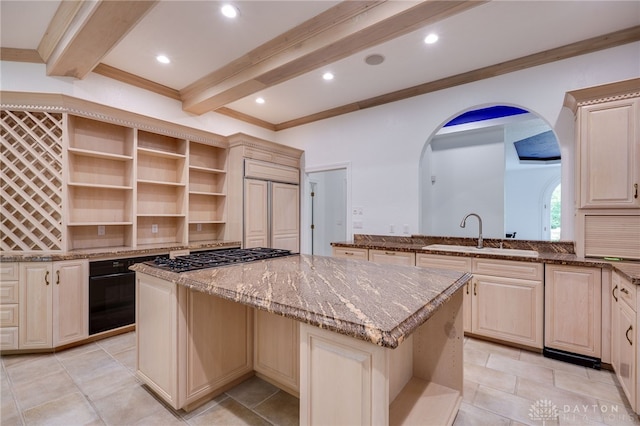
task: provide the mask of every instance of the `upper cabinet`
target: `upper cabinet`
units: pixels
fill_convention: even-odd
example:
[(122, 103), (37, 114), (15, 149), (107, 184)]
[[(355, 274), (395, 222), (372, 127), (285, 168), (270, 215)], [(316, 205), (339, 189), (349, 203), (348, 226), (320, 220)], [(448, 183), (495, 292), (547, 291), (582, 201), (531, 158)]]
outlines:
[(569, 92), (565, 96), (565, 105), (576, 114), (575, 177), (575, 250), (579, 257), (615, 257), (627, 259), (640, 259), (640, 79), (633, 79)]
[(640, 98), (634, 98), (611, 101), (588, 105), (579, 108), (577, 129), (579, 133), (579, 142), (577, 146), (579, 178), (579, 208), (640, 208), (639, 188), (640, 180), (640, 138), (639, 134), (640, 116)]

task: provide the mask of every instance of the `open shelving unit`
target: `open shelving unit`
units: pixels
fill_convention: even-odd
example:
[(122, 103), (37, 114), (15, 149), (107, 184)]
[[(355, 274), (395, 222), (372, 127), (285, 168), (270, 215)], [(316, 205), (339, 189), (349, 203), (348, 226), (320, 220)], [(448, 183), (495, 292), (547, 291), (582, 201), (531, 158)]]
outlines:
[(80, 117), (68, 115), (68, 167), (66, 175), (67, 191), (66, 195), (67, 211), (66, 223), (68, 231), (68, 246), (69, 250), (109, 247), (132, 247), (133, 222), (132, 215), (134, 184), (133, 179), (133, 163), (134, 129)]
[(137, 246), (171, 243), (182, 244), (186, 242), (186, 189), (187, 179), (186, 156), (188, 143), (186, 140), (138, 130), (137, 141), (137, 181), (136, 242)]
[(189, 198), (188, 202), (189, 222), (188, 237), (190, 242), (196, 241), (222, 239), (224, 235), (224, 228), (226, 212), (226, 183), (227, 153), (226, 149), (192, 141), (189, 148)]

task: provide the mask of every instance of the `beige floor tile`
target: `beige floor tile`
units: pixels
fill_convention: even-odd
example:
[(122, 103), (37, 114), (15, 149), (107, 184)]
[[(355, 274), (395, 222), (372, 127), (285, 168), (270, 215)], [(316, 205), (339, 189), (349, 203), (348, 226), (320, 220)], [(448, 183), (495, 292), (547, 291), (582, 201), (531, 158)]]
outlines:
[(118, 391), (99, 399), (92, 401), (98, 413), (107, 425), (122, 425), (135, 424), (143, 419), (152, 415), (159, 410), (164, 411), (167, 409), (161, 404), (147, 391), (140, 385), (123, 387)]
[(515, 375), (516, 376), (526, 378), (548, 384), (553, 386), (553, 370), (549, 368), (532, 364), (524, 361), (518, 360), (498, 354), (492, 353), (487, 363), (487, 367), (496, 370)]
[(279, 391), (274, 395), (256, 406), (253, 410), (265, 418), (273, 424), (285, 426), (294, 426), (299, 424), (299, 399), (283, 391)]
[(115, 359), (132, 372), (135, 373), (136, 369), (136, 351), (135, 347), (117, 353), (112, 355)]
[(140, 386), (140, 383), (129, 369), (119, 364), (115, 364), (108, 369), (99, 369), (100, 373), (93, 377), (89, 378), (85, 378), (81, 381), (76, 381), (77, 385), (89, 399), (96, 400), (120, 391), (120, 389)]
[(604, 424), (612, 426), (617, 426), (640, 425), (640, 417), (635, 413), (633, 411), (628, 404), (617, 404), (606, 401), (599, 401), (600, 406), (600, 410), (602, 414)]
[(514, 393), (516, 384), (516, 376), (513, 374), (507, 373), (497, 370), (472, 364), (464, 363), (464, 379), (483, 385), (491, 387), (505, 392)]
[(117, 354), (123, 351), (135, 348), (136, 342), (135, 332), (130, 332), (123, 334), (119, 335), (100, 340), (96, 343), (108, 353), (111, 355)]
[(61, 362), (74, 380), (80, 383), (108, 373), (118, 366), (118, 362), (115, 360), (102, 349), (80, 354), (76, 356), (63, 359)]
[(464, 349), (473, 349), (495, 354), (499, 354), (510, 358), (519, 359), (521, 351), (520, 349), (506, 346), (496, 343), (482, 340), (478, 339), (473, 339), (469, 338), (464, 346)]
[(30, 358), (26, 358), (17, 363), (9, 363), (9, 365), (5, 364), (6, 372), (13, 386), (19, 386), (40, 378), (40, 377), (59, 372), (65, 371), (59, 361), (54, 356), (48, 355), (50, 356), (38, 356)]
[[(500, 416), (508, 418), (524, 424), (539, 426), (542, 422), (535, 417), (530, 414), (536, 402), (522, 397), (483, 386), (479, 386), (473, 405), (477, 407), (491, 412)], [(546, 425), (557, 424), (557, 420), (552, 420), (550, 416), (545, 423)]]
[(597, 399), (589, 396), (578, 394), (551, 386), (535, 381), (519, 377), (518, 381), (516, 395), (517, 395), (532, 401), (547, 400), (557, 407), (560, 418), (560, 424), (567, 422), (574, 424), (580, 419), (586, 422), (603, 422), (603, 418), (600, 411)]
[(521, 351), (520, 360), (522, 361), (556, 370), (564, 371), (581, 377), (588, 378), (588, 370), (597, 371), (585, 367), (545, 357), (541, 354), (527, 351)]
[(103, 424), (95, 411), (81, 393), (72, 393), (24, 411), (24, 417), (26, 425), (45, 425), (49, 426), (58, 425), (98, 425)]
[(3, 390), (0, 396), (0, 424), (4, 426), (15, 425), (22, 425), (22, 419), (19, 412), (12, 394), (8, 391)]
[(463, 402), (453, 424), (455, 426), (508, 426), (510, 423), (510, 419), (500, 416), (467, 403)]
[(242, 404), (247, 407), (252, 408), (275, 394), (280, 389), (259, 378), (254, 376), (227, 392), (228, 395)]
[(475, 397), (475, 394), (479, 385), (479, 384), (465, 378), (463, 382), (463, 401), (470, 404), (472, 403)]
[(30, 381), (14, 386), (13, 391), (16, 401), (23, 410), (35, 407), (51, 400), (56, 399), (68, 394), (79, 392), (78, 388), (66, 371), (62, 370), (51, 374), (45, 375)]
[(555, 386), (559, 388), (586, 395), (602, 400), (617, 403), (624, 404), (625, 398), (622, 389), (616, 386), (596, 381), (588, 381), (578, 376), (560, 371), (555, 371)]
[(478, 349), (471, 347), (465, 347), (464, 352), (464, 363), (475, 364), (481, 366), (486, 366), (490, 353), (490, 352)]
[(181, 417), (187, 421), (190, 419), (199, 415), (217, 405), (229, 397), (227, 394), (224, 393), (209, 401), (189, 412), (181, 411)]
[(150, 415), (141, 419), (131, 425), (144, 426), (174, 426), (181, 425), (183, 426), (187, 424), (185, 420), (180, 417), (179, 415), (168, 409), (161, 409), (159, 408)]
[(188, 420), (189, 425), (198, 426), (224, 425), (228, 426), (235, 425), (270, 425), (267, 421), (250, 410), (232, 398), (227, 398), (217, 405), (199, 415)]
[(609, 370), (603, 370), (587, 369), (587, 375), (589, 379), (593, 381), (597, 381), (617, 386), (619, 386), (619, 383), (616, 377), (614, 372)]
[(73, 357), (100, 349), (95, 342), (90, 343), (63, 350), (55, 353), (56, 358), (61, 361), (65, 359)]

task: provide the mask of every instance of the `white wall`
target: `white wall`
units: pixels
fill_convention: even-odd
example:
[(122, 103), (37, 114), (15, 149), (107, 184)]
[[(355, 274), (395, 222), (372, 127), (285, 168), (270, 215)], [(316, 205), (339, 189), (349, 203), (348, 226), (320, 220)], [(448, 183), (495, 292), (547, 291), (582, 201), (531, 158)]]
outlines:
[[(215, 113), (193, 116), (182, 111), (179, 102), (93, 74), (82, 80), (46, 76), (44, 64), (0, 62), (0, 90), (61, 93), (224, 135), (242, 132), (305, 150), (305, 165), (310, 168), (337, 163), (350, 163), (349, 205), (364, 207), (362, 233), (388, 234), (390, 223), (396, 224), (396, 233), (400, 234), (405, 223), (412, 234), (418, 231), (419, 211), (419, 162), (426, 141), (444, 122), (469, 108), (495, 104), (507, 104), (523, 107), (539, 115), (552, 126), (560, 141), (563, 160), (562, 177), (563, 200), (573, 200), (573, 118), (571, 113), (562, 107), (566, 91), (632, 78), (640, 77), (640, 42), (613, 48), (448, 89), (274, 133)], [(573, 231), (572, 215), (572, 205), (566, 202), (563, 206), (563, 231)], [(562, 239), (572, 239), (572, 234), (565, 233)]]
[(363, 206), (365, 210), (362, 233), (389, 234), (389, 223), (396, 224), (396, 235), (400, 224), (408, 224), (411, 232), (417, 232), (419, 223), (419, 163), (425, 143), (444, 122), (470, 108), (498, 104), (519, 106), (537, 114), (552, 127), (559, 140), (563, 162), (562, 172), (563, 224), (563, 239), (571, 240), (573, 236), (573, 166), (574, 122), (572, 113), (562, 106), (567, 91), (633, 78), (640, 77), (640, 42), (626, 45), (504, 75), (309, 124), (278, 132), (276, 141), (305, 150), (306, 166), (313, 167), (339, 162), (350, 162), (352, 166), (350, 187), (352, 206)]

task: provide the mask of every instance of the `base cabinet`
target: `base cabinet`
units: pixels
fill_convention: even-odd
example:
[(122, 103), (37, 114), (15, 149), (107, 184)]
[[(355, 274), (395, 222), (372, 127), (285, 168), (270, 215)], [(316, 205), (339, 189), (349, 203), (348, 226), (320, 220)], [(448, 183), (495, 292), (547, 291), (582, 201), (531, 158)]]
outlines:
[(637, 371), (638, 359), (637, 340), (639, 336), (637, 324), (637, 301), (636, 286), (614, 271), (612, 278), (612, 342), (612, 365), (621, 386), (632, 408), (637, 413), (640, 409), (640, 401), (638, 401), (638, 378)]
[(413, 424), (438, 425), (452, 424), (462, 399), (463, 380), (462, 359), (463, 355), (462, 306), (462, 291), (458, 291), (450, 300), (395, 349), (385, 348), (360, 340), (304, 324), (300, 325), (301, 376), (300, 395), (300, 425)]
[(138, 357), (136, 363), (138, 377), (166, 402), (175, 409), (191, 410), (211, 398), (244, 380), (252, 374), (252, 312), (246, 306), (202, 293), (147, 275), (138, 273), (136, 280), (136, 317)]
[(299, 396), (299, 322), (295, 320), (260, 310), (255, 310), (254, 315), (254, 369), (259, 376), (295, 396)]
[(389, 264), (401, 265), (406, 266), (415, 266), (416, 263), (415, 258), (415, 253), (411, 252), (407, 252), (384, 250), (378, 250), (370, 249), (368, 255), (370, 261), (378, 263)]
[(19, 264), (19, 301), (18, 305), (19, 319), (17, 324), (18, 336), (18, 347), (3, 346), (2, 349), (17, 349), (21, 350), (42, 349), (51, 349), (88, 338), (88, 262), (84, 260), (71, 260), (69, 261), (43, 262), (27, 262)]
[(560, 265), (546, 265), (545, 270), (545, 346), (552, 348), (597, 358), (601, 358), (602, 324), (601, 301), (602, 297), (601, 268)]

